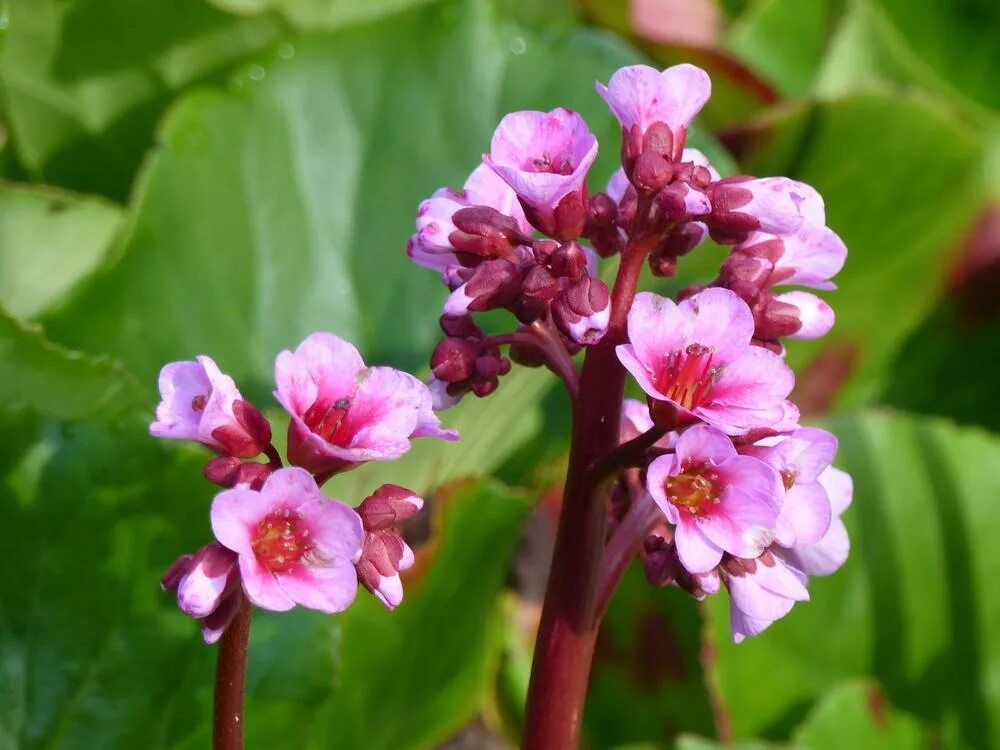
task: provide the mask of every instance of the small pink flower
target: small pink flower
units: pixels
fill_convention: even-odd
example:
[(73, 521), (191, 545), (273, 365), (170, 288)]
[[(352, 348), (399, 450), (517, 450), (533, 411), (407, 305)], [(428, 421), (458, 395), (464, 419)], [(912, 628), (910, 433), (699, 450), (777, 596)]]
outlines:
[(232, 378), (222, 373), (210, 356), (199, 356), (196, 361), (182, 361), (169, 363), (162, 368), (159, 378), (159, 388), (162, 399), (156, 410), (156, 420), (150, 425), (149, 432), (155, 437), (198, 441), (221, 453), (242, 458), (249, 458), (259, 455), (271, 442), (270, 426), (257, 409), (243, 399)]
[(775, 526), (780, 508), (780, 481), (775, 471), (758, 459), (738, 455), (730, 439), (719, 431), (706, 425), (696, 425), (683, 432), (678, 439), (674, 455), (660, 456), (650, 464), (647, 473), (647, 489), (670, 523), (675, 524), (675, 542), (678, 556), (683, 566), (692, 573), (706, 573), (719, 564), (725, 551), (740, 558), (755, 558), (773, 539)]
[(239, 575), (236, 554), (216, 542), (203, 547), (194, 555), (184, 555), (171, 566), (161, 579), (161, 585), (164, 590), (176, 591), (178, 604), (182, 612), (200, 621), (204, 640), (210, 644), (216, 642), (230, 622), (238, 609), (241, 598), (239, 591)]
[(825, 491), (830, 503), (832, 518), (826, 533), (819, 541), (812, 544), (798, 544), (791, 549), (786, 550), (780, 549), (776, 551), (790, 566), (809, 575), (829, 575), (836, 571), (845, 563), (850, 551), (850, 544), (846, 527), (840, 517), (849, 506), (853, 495), (853, 484), (850, 474), (831, 466), (821, 472), (817, 481)]
[(315, 472), (339, 471), (364, 461), (396, 459), (409, 450), (411, 438), (425, 436), (454, 440), (459, 436), (452, 430), (443, 430), (432, 408), (432, 398), (427, 386), (409, 374), (387, 367), (366, 367), (359, 353), (351, 344), (329, 333), (314, 333), (307, 337), (294, 352), (285, 351), (278, 355), (275, 365), (276, 398), (292, 415), (288, 443), (289, 461)]
[(403, 541), (398, 525), (414, 515), (423, 507), (423, 500), (411, 491), (396, 485), (388, 484), (382, 486), (358, 506), (357, 511), (362, 520), (365, 532), (365, 539), (361, 556), (356, 566), (360, 582), (390, 610), (399, 605), (403, 598), (403, 590), (399, 572), (410, 568), (414, 561), (413, 550)]
[[(597, 155), (598, 143), (579, 114), (560, 108), (550, 112), (522, 111), (508, 114), (501, 121), (492, 139), (490, 153), (483, 156), (484, 160), (516, 193), (524, 206), (529, 207), (534, 215), (533, 221), (548, 233), (556, 227), (555, 209), (568, 196), (582, 194), (587, 172)], [(582, 212), (579, 218), (582, 223), (584, 216)], [(580, 212), (584, 208), (580, 200)]]
[(730, 624), (733, 640), (737, 643), (742, 642), (746, 637), (758, 634), (789, 612), (797, 601), (805, 601), (809, 599), (803, 574), (787, 565), (775, 555), (766, 551), (755, 560), (744, 560), (733, 566), (723, 566), (724, 578), (730, 594)]
[(360, 557), (364, 536), (361, 519), (349, 506), (323, 496), (311, 475), (303, 469), (292, 467), (278, 470), (271, 474), (259, 492), (243, 487), (226, 490), (216, 496), (211, 509), (212, 529), (219, 542), (237, 554), (243, 588), (250, 602), (261, 608), (277, 611), (289, 610), (297, 604), (329, 613), (341, 611), (353, 601), (357, 588), (357, 578), (354, 565)]
[(765, 462), (779, 473), (784, 487), (782, 509), (777, 522), (775, 541), (783, 547), (793, 547), (799, 544), (814, 544), (820, 541), (828, 531), (831, 520), (831, 503), (824, 488), (818, 480), (821, 473), (829, 467), (836, 453), (838, 444), (834, 435), (822, 429), (805, 427), (786, 435), (762, 439), (753, 445), (744, 447), (740, 452)]
[(625, 66), (614, 73), (606, 86), (597, 82), (596, 88), (626, 132), (636, 126), (641, 134), (656, 122), (663, 122), (670, 128), (676, 150), (682, 148), (688, 126), (711, 96), (711, 82), (707, 72), (688, 64), (680, 64), (661, 71), (645, 65)]
[(636, 295), (628, 317), (628, 344), (617, 346), (618, 357), (652, 399), (670, 403), (681, 415), (702, 420), (730, 434), (741, 434), (753, 428), (771, 427), (786, 415), (784, 402), (793, 385), (794, 375), (777, 354), (750, 344), (755, 327), (751, 311), (744, 301), (728, 289), (710, 288), (677, 304), (670, 300), (648, 292)]

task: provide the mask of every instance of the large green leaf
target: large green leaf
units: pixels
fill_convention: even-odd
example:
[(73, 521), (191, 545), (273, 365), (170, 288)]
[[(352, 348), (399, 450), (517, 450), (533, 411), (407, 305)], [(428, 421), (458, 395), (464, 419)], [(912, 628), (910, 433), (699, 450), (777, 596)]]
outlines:
[(283, 34), (283, 25), (271, 16), (236, 20), (198, 0), (176, 0), (168, 4), (153, 0), (10, 0), (5, 4), (8, 23), (0, 53), (0, 75), (5, 116), (20, 161), (35, 178), (124, 199), (143, 153), (152, 142), (154, 123), (174, 93), (190, 83), (229, 66), (247, 54), (261, 49)]
[(244, 14), (272, 10), (280, 12), (294, 25), (303, 30), (333, 30), (359, 23), (375, 21), (410, 7), (430, 2), (430, 0), (228, 0), (208, 0), (213, 4), (226, 11)]
[(82, 348), (113, 351), (141, 376), (151, 379), (163, 361), (209, 351), (236, 377), (269, 378), (273, 356), (312, 330), (330, 329), (354, 341), (373, 360), (414, 367), (424, 362), (438, 333), (434, 322), (446, 293), (434, 273), (411, 266), (403, 251), (419, 201), (441, 184), (460, 184), (478, 159), (504, 109), (519, 106), (552, 107), (569, 102), (580, 107), (604, 142), (603, 174), (595, 173), (595, 184), (603, 185), (618, 149), (619, 130), (593, 89), (593, 80), (634, 59), (627, 49), (593, 32), (543, 40), (497, 19), (488, 4), (473, 0), (418, 9), (381, 24), (303, 40), (289, 60), (278, 55), (253, 78), (240, 78), (231, 90), (203, 90), (181, 99), (163, 126), (163, 143), (138, 193), (136, 223), (123, 261), (51, 325), (54, 336)]
[(122, 208), (103, 200), (79, 196), (55, 190), (0, 183), (0, 304), (17, 318), (32, 318), (58, 305), (67, 294), (105, 261), (124, 218)]
[(104, 410), (135, 404), (141, 391), (133, 377), (120, 365), (105, 358), (91, 358), (48, 341), (38, 326), (24, 324), (8, 315), (0, 307), (0, 391), (3, 395), (5, 409), (25, 408), (37, 413), (65, 419), (74, 419), (94, 414)]
[[(813, 184), (825, 198), (828, 224), (844, 238), (849, 250), (846, 266), (836, 278), (840, 290), (824, 295), (837, 312), (837, 323), (830, 335), (814, 342), (793, 342), (789, 360), (798, 367), (827, 347), (845, 354), (855, 367), (840, 401), (844, 404), (864, 403), (880, 391), (890, 363), (901, 344), (934, 307), (943, 290), (942, 266), (966, 229), (981, 209), (989, 190), (980, 170), (986, 152), (981, 138), (934, 103), (922, 97), (873, 92), (846, 96), (837, 100), (791, 109), (759, 123), (746, 140), (741, 140), (746, 168), (753, 174), (785, 174)], [(816, 387), (816, 383), (804, 378), (804, 387)]]
[(888, 412), (838, 418), (830, 426), (840, 438), (840, 465), (852, 474), (855, 484), (854, 504), (845, 519), (854, 545), (847, 566), (832, 576), (811, 580), (811, 602), (800, 604), (763, 634), (736, 646), (729, 641), (726, 596), (715, 597), (710, 606), (717, 657), (714, 669), (737, 736), (783, 737), (816, 698), (837, 680), (872, 674), (884, 685), (890, 702), (935, 727), (944, 747), (992, 748), (1000, 734), (1000, 685), (995, 678), (1000, 666), (1000, 600), (995, 595), (995, 582), (1000, 574), (1000, 552), (995, 542), (1000, 530), (1000, 516), (995, 511), (996, 487), (1000, 485), (1000, 439), (974, 429), (960, 429), (945, 421), (924, 421)]

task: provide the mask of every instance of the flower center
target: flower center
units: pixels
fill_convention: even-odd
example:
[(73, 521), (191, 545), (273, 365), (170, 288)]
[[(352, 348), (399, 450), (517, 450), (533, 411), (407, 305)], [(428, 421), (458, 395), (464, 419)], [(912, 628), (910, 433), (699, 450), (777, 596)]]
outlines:
[(191, 402), (191, 408), (196, 412), (200, 412), (204, 410), (207, 404), (208, 396), (203, 394), (199, 394), (194, 396)]
[(785, 490), (790, 490), (795, 483), (796, 479), (796, 474), (788, 470), (784, 470), (780, 472), (780, 473)]
[(544, 151), (541, 156), (533, 158), (530, 163), (531, 171), (542, 173), (552, 173), (562, 175), (569, 175), (573, 173), (574, 169), (572, 156), (569, 154), (562, 154), (554, 156), (547, 151)]
[(720, 368), (712, 366), (713, 350), (700, 344), (690, 344), (684, 351), (675, 351), (666, 356), (665, 362), (656, 379), (657, 390), (682, 407), (689, 410), (696, 408), (708, 399)]
[(706, 511), (710, 506), (719, 502), (721, 494), (718, 475), (709, 464), (689, 464), (679, 475), (668, 477), (665, 487), (667, 497), (672, 504), (693, 514), (700, 514)]
[(332, 402), (318, 400), (303, 414), (303, 420), (312, 432), (332, 444), (343, 446), (348, 442), (351, 436), (346, 423), (346, 419), (351, 406), (351, 400), (347, 398), (342, 398)]
[(285, 572), (300, 561), (313, 547), (308, 539), (309, 531), (302, 522), (303, 514), (284, 509), (269, 514), (259, 523), (251, 547), (259, 562), (272, 572)]

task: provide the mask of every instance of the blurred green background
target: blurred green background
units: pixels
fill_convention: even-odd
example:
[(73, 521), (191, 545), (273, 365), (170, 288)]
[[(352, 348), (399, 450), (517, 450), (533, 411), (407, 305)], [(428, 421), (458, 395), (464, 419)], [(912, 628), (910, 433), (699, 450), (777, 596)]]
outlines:
[[(702, 750), (731, 737), (739, 748), (841, 749), (990, 748), (1000, 746), (1000, 409), (997, 395), (1000, 313), (1000, 5), (990, 0), (551, 0), (0, 0), (0, 748), (200, 748), (208, 746), (214, 653), (156, 584), (166, 565), (209, 539), (204, 453), (196, 447), (160, 444), (147, 436), (161, 364), (208, 352), (257, 404), (270, 404), (272, 357), (314, 330), (331, 330), (356, 342), (368, 361), (421, 370), (433, 346), (443, 289), (433, 273), (411, 266), (403, 251), (418, 201), (442, 184), (461, 185), (507, 110), (569, 106), (584, 114), (603, 146), (590, 183), (598, 190), (615, 166), (618, 130), (592, 86), (623, 64), (693, 62), (710, 71), (716, 91), (692, 138), (725, 173), (784, 174), (811, 182), (826, 198), (829, 221), (851, 252), (832, 294), (839, 321), (829, 338), (791, 346), (803, 411), (841, 437), (840, 465), (855, 478), (851, 560), (838, 575), (812, 581), (812, 600), (741, 647), (729, 643), (725, 595), (700, 609), (676, 590), (654, 590), (633, 570), (616, 596), (599, 644), (586, 720), (589, 747)], [(444, 416), (465, 435), (459, 446), (425, 442), (399, 463), (362, 468), (328, 486), (353, 504), (385, 480), (426, 492), (431, 510), (411, 534), (419, 554), (403, 607), (389, 614), (367, 596), (337, 618), (306, 611), (255, 617), (248, 688), (247, 743), (256, 748), (501, 748), (515, 744), (568, 433), (567, 400), (544, 372), (518, 370), (487, 400), (470, 399)], [(724, 252), (708, 246), (683, 262), (679, 284), (710, 277)]]

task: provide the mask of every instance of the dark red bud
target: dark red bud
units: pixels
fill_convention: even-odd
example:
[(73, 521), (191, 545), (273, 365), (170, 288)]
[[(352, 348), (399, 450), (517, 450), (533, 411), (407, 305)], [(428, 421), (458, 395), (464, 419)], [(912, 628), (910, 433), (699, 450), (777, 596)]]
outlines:
[(644, 561), (644, 572), (649, 583), (658, 587), (666, 586), (683, 574), (673, 543), (667, 541), (656, 535), (650, 535), (643, 541), (643, 549), (646, 554)]
[(503, 257), (511, 255), (513, 246), (508, 239), (502, 236), (485, 236), (472, 234), (459, 231), (452, 231), (448, 238), (449, 243), (458, 251), (473, 256), (478, 259)]
[(661, 154), (651, 151), (643, 151), (636, 160), (632, 175), (632, 183), (639, 189), (654, 192), (664, 188), (670, 181), (673, 175), (673, 169), (670, 162)]
[(257, 455), (271, 445), (272, 433), (270, 424), (257, 407), (245, 400), (240, 399), (233, 402), (233, 412), (237, 421), (246, 431), (258, 449), (253, 455)]
[(802, 325), (799, 309), (793, 305), (779, 301), (769, 293), (764, 300), (754, 308), (755, 328), (755, 337), (763, 339), (773, 340), (796, 333)]
[(545, 266), (537, 265), (528, 270), (523, 282), (523, 290), (526, 295), (545, 300), (551, 300), (559, 290), (559, 281)]
[(625, 228), (629, 227), (636, 215), (638, 208), (638, 195), (633, 185), (629, 184), (620, 202), (616, 222), (620, 227)]
[(250, 489), (259, 491), (268, 477), (271, 473), (271, 469), (269, 465), (256, 462), (246, 462), (239, 466), (236, 473), (235, 484), (240, 485), (249, 485)]
[(578, 279), (587, 272), (587, 257), (582, 247), (576, 241), (563, 244), (552, 255), (550, 259), (550, 268), (556, 276), (573, 280)]
[(609, 226), (614, 223), (617, 215), (617, 204), (613, 201), (609, 195), (603, 192), (599, 192), (590, 197), (589, 214), (589, 220), (596, 226)]
[(674, 151), (674, 135), (669, 126), (665, 122), (659, 121), (650, 125), (643, 136), (642, 143), (642, 152), (655, 154), (667, 159), (671, 159)]
[(481, 338), (483, 334), (480, 328), (475, 324), (471, 315), (466, 314), (457, 316), (447, 315), (442, 315), (439, 320), (439, 324), (442, 330), (449, 336), (464, 338), (474, 337)]
[(560, 243), (554, 240), (548, 239), (536, 240), (532, 245), (532, 252), (537, 263), (542, 264), (547, 264), (551, 254), (559, 248)]
[(685, 197), (690, 188), (682, 183), (676, 183), (666, 187), (658, 192), (656, 196), (656, 202), (660, 209), (665, 220), (675, 222), (685, 219), (688, 215)]
[(206, 465), (203, 471), (205, 477), (211, 482), (226, 488), (235, 486), (236, 482), (236, 474), (239, 467), (242, 463), (240, 459), (232, 456), (217, 456), (210, 460)]
[(661, 248), (657, 247), (650, 254), (648, 260), (649, 267), (653, 275), (657, 277), (666, 278), (672, 277), (676, 274), (677, 264), (677, 257), (662, 250)]
[(516, 299), (508, 306), (510, 310), (517, 318), (519, 322), (528, 325), (539, 319), (545, 312), (547, 301), (541, 298), (524, 295)]
[(501, 213), (495, 209), (487, 206), (474, 206), (457, 210), (453, 215), (452, 222), (460, 231), (470, 234), (486, 237), (503, 237), (515, 243), (521, 240), (521, 232), (518, 223), (511, 217)]
[(474, 364), (479, 353), (479, 347), (468, 340), (454, 337), (447, 337), (438, 343), (431, 357), (431, 367), (434, 374), (438, 379), (449, 383), (465, 380), (471, 375)]
[(477, 267), (473, 276), (467, 283), (465, 289), (467, 295), (473, 299), (468, 308), (471, 311), (484, 311), (508, 306), (516, 300), (521, 291), (521, 272), (515, 264), (503, 259), (497, 259), (484, 262)]
[(377, 531), (391, 528), (415, 515), (422, 506), (422, 501), (413, 491), (394, 484), (386, 484), (381, 486), (357, 506), (356, 511), (361, 518), (365, 531)]
[(260, 454), (262, 448), (242, 427), (236, 424), (224, 424), (214, 429), (211, 434), (212, 438), (219, 444), (219, 449), (223, 454), (240, 458), (251, 458)]
[(656, 400), (650, 397), (648, 403), (650, 414), (655, 425), (669, 432), (683, 428), (697, 421), (696, 417), (671, 402)]
[(563, 197), (556, 206), (554, 210), (554, 221), (553, 230), (546, 233), (558, 240), (567, 241), (576, 239), (581, 235), (584, 229), (588, 213), (587, 208), (587, 200), (583, 191), (574, 191)]
[(165, 591), (176, 591), (184, 577), (190, 572), (191, 566), (195, 556), (191, 554), (186, 554), (179, 557), (167, 570), (161, 578), (161, 588)]
[(711, 185), (712, 181), (711, 174), (708, 169), (702, 166), (694, 166), (691, 172), (689, 179), (690, 184), (704, 191)]

